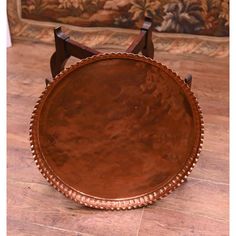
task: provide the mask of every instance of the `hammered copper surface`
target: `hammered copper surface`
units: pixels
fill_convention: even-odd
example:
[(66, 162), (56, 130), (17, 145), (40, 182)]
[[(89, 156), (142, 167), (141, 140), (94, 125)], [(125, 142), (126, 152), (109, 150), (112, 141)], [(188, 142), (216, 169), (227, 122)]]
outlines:
[(37, 110), (36, 130), (33, 137), (35, 143), (46, 164), (45, 172), (50, 171), (57, 177), (59, 184), (63, 183), (66, 187), (64, 194), (69, 190), (96, 198), (113, 200), (120, 199), (130, 199), (156, 191), (164, 186), (177, 176), (185, 167), (189, 157), (192, 165), (197, 154), (200, 143), (200, 116), (195, 101), (191, 96), (191, 92), (174, 73), (170, 73), (164, 66), (138, 56), (122, 56), (114, 55), (109, 57), (96, 56), (97, 60), (91, 60), (80, 66), (75, 66), (55, 81), (43, 96)]

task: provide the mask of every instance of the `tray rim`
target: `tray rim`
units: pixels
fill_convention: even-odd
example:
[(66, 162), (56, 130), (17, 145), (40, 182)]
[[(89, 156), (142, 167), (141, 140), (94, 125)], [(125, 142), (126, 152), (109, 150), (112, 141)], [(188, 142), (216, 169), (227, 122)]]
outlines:
[[(122, 210), (140, 207), (155, 203), (156, 201), (165, 197), (173, 191), (183, 183), (191, 172), (198, 161), (202, 147), (204, 135), (204, 124), (202, 112), (196, 97), (190, 89), (180, 77), (180, 76), (164, 65), (150, 58), (140, 55), (129, 53), (102, 53), (82, 60), (61, 71), (45, 88), (35, 105), (31, 116), (29, 134), (31, 150), (36, 165), (43, 176), (55, 189), (65, 195), (65, 197), (69, 198), (77, 203), (94, 208), (116, 210)], [(162, 187), (158, 188), (154, 191), (142, 194), (142, 195), (132, 197), (115, 199), (102, 198), (89, 195), (78, 190), (67, 184), (58, 176), (54, 172), (47, 163), (47, 162), (40, 150), (40, 146), (38, 140), (38, 128), (39, 114), (48, 96), (55, 86), (61, 80), (67, 75), (76, 69), (100, 60), (105, 60), (107, 59), (131, 59), (144, 62), (163, 69), (165, 73), (166, 73), (172, 77), (184, 91), (189, 100), (192, 104), (191, 108), (194, 110), (194, 116), (196, 121), (194, 125), (198, 126), (196, 137), (198, 138), (194, 143), (191, 155), (188, 157), (184, 167), (170, 180)]]

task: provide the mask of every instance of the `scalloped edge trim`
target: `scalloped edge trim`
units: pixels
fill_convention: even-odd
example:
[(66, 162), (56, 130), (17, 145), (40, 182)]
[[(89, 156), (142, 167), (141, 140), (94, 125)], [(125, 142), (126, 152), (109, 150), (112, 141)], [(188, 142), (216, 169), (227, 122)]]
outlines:
[[(199, 158), (203, 143), (204, 135), (204, 124), (202, 111), (196, 98), (193, 93), (183, 80), (174, 72), (162, 64), (150, 58), (130, 53), (106, 53), (102, 54), (99, 54), (82, 60), (60, 72), (46, 87), (37, 101), (32, 113), (30, 124), (29, 134), (31, 150), (36, 165), (43, 176), (56, 190), (62, 193), (66, 197), (82, 205), (93, 208), (109, 210), (122, 210), (138, 208), (155, 203), (156, 201), (165, 197), (186, 181), (187, 178), (195, 166)], [(123, 59), (132, 59), (148, 63), (163, 69), (168, 75), (173, 76), (176, 81), (180, 85), (191, 102), (193, 111), (196, 117), (196, 124), (199, 128), (197, 136), (198, 140), (195, 141), (192, 153), (187, 160), (185, 165), (179, 173), (162, 187), (150, 193), (147, 193), (137, 197), (121, 199), (104, 199), (86, 195), (63, 183), (63, 181), (58, 178), (48, 166), (39, 150), (39, 146), (35, 140), (37, 140), (37, 126), (40, 110), (49, 93), (57, 83), (60, 80), (68, 74), (78, 68), (96, 61), (103, 60), (112, 58)]]

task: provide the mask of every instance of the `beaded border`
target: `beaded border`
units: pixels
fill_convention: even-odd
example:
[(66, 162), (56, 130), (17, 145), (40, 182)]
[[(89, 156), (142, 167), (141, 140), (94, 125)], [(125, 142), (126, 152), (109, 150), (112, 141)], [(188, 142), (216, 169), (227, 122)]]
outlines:
[[(155, 203), (156, 201), (165, 197), (173, 191), (183, 183), (191, 172), (198, 161), (202, 147), (204, 135), (204, 125), (202, 112), (198, 102), (192, 91), (190, 89), (186, 84), (176, 73), (169, 69), (164, 65), (144, 56), (128, 53), (104, 53), (84, 59), (60, 72), (45, 88), (35, 106), (31, 117), (29, 133), (31, 150), (36, 165), (41, 173), (52, 186), (58, 191), (65, 195), (65, 197), (69, 198), (77, 203), (94, 208), (110, 210), (122, 210), (136, 208), (146, 206)], [(140, 196), (136, 196), (131, 198), (117, 199), (105, 199), (87, 195), (75, 189), (63, 182), (60, 178), (55, 175), (46, 162), (40, 150), (40, 146), (37, 141), (38, 139), (38, 134), (37, 130), (39, 119), (41, 109), (49, 94), (60, 80), (76, 69), (88, 64), (101, 60), (112, 59), (112, 58), (121, 59), (131, 59), (148, 63), (162, 69), (177, 82), (179, 86), (183, 89), (191, 104), (195, 119), (196, 133), (196, 138), (192, 152), (190, 156), (187, 160), (184, 167), (176, 174), (176, 176), (169, 181), (163, 186), (150, 193), (146, 193)]]

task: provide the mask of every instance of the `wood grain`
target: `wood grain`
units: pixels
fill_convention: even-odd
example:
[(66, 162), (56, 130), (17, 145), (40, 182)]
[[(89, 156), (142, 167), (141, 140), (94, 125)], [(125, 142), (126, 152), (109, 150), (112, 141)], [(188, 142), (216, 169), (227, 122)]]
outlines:
[(198, 98), (204, 114), (205, 126), (205, 137), (203, 149), (198, 163), (186, 183), (166, 198), (149, 207), (141, 209), (128, 211), (102, 211), (90, 209), (77, 205), (60, 194), (50, 186), (36, 168), (30, 150), (28, 137), (29, 121), (33, 107), (44, 86), (44, 79), (50, 74), (49, 65), (49, 59), (54, 50), (52, 46), (40, 44), (35, 44), (18, 41), (8, 51), (8, 83), (7, 87), (8, 141), (8, 161), (7, 165), (8, 173), (8, 235), (87, 235), (176, 235), (228, 235), (229, 177), (228, 141), (229, 127), (228, 58), (219, 59), (202, 56), (185, 55), (177, 56), (166, 53), (156, 53), (156, 60), (158, 60), (183, 76), (187, 73), (192, 73), (193, 77), (192, 89)]

